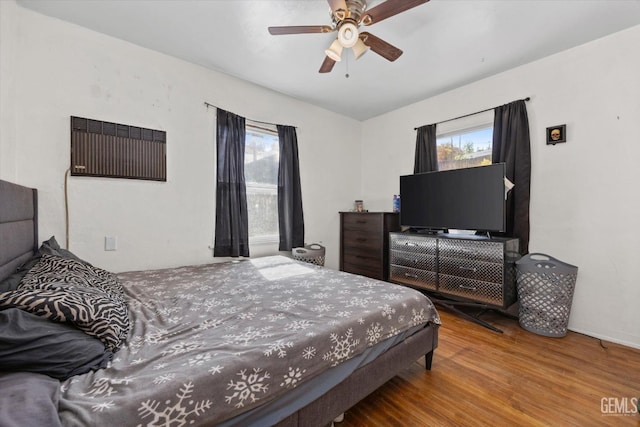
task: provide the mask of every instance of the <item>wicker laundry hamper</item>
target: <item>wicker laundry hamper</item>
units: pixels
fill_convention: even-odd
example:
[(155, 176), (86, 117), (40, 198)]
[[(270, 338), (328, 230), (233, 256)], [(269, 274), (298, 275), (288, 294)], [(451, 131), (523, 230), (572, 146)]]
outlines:
[(314, 244), (306, 245), (303, 247), (292, 248), (292, 257), (293, 259), (321, 266), (324, 266), (325, 258), (325, 247), (316, 243), (312, 243)]
[(516, 262), (517, 278), (517, 290), (520, 303), (519, 312), (519, 323), (524, 329), (537, 334), (550, 337), (562, 337), (566, 335), (573, 296), (577, 275), (578, 267), (560, 261), (548, 255), (537, 253), (533, 253), (525, 256)]

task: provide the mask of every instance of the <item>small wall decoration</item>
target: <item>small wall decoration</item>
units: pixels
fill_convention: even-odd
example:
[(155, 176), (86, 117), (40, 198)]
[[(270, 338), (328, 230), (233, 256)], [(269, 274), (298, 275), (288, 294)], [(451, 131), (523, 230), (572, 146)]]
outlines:
[(554, 145), (558, 143), (566, 143), (566, 124), (556, 125), (558, 126), (547, 127), (546, 131), (547, 139), (547, 145)]

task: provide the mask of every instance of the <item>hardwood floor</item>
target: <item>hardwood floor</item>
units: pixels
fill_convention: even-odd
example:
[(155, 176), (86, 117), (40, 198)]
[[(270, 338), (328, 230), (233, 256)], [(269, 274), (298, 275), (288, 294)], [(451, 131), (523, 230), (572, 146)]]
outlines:
[[(338, 427), (371, 426), (631, 426), (640, 427), (640, 417), (635, 406), (640, 395), (640, 350), (630, 348), (571, 332), (562, 338), (550, 338), (527, 332), (519, 326), (518, 321), (493, 313), (486, 313), (481, 317), (504, 331), (502, 335), (465, 320), (439, 307), (443, 324), (431, 371), (425, 371), (422, 358), (346, 413), (344, 421), (334, 425)], [(603, 416), (603, 410), (613, 414)]]

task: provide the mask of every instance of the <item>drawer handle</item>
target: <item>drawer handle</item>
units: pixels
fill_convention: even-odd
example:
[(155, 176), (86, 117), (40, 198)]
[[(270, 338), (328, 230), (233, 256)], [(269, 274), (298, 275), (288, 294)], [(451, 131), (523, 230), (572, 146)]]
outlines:
[(413, 242), (405, 242), (406, 247), (407, 246), (411, 246), (414, 247), (418, 246), (418, 244)]
[(405, 277), (414, 278), (414, 279), (418, 279), (418, 276), (413, 274), (408, 273), (404, 273)]
[(473, 272), (477, 272), (477, 269), (472, 267), (470, 267), (458, 266), (459, 270), (469, 271)]
[(368, 240), (365, 238), (356, 238), (355, 240), (359, 242), (364, 242)]
[(467, 290), (476, 291), (477, 289), (478, 288), (473, 286), (459, 285), (459, 288), (465, 289)]
[(365, 224), (368, 222), (364, 220), (356, 220), (357, 223), (361, 224)]

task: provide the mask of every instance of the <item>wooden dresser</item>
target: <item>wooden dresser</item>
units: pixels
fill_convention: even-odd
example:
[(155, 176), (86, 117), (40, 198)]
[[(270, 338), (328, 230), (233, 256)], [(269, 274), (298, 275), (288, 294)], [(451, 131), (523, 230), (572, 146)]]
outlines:
[(352, 212), (340, 212), (340, 270), (382, 280), (389, 280), (389, 264), (388, 260), (389, 248), (389, 232), (400, 231), (399, 213), (383, 212), (366, 212), (362, 213)]

